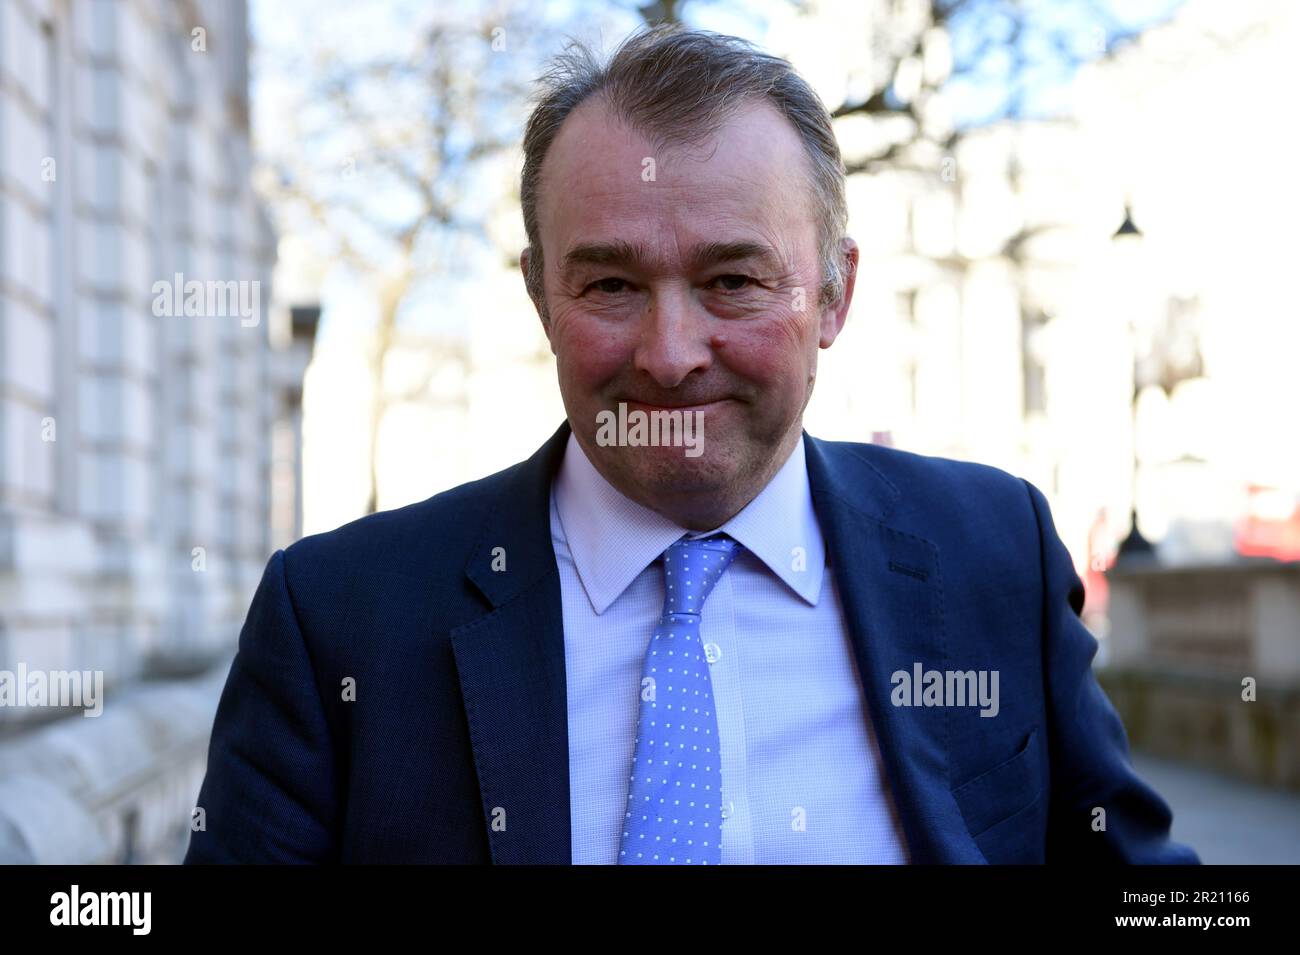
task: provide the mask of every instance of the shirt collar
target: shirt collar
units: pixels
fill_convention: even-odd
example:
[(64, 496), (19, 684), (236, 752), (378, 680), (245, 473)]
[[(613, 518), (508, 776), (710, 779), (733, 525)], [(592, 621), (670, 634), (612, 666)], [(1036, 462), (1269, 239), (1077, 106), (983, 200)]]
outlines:
[(620, 493), (596, 470), (571, 432), (552, 490), (560, 524), (579, 577), (596, 614), (602, 614), (649, 564), (684, 535), (699, 536), (723, 532), (733, 537), (811, 606), (818, 602), (826, 561), (825, 546), (813, 506), (802, 436), (781, 468), (753, 500), (722, 526), (710, 532), (694, 533)]

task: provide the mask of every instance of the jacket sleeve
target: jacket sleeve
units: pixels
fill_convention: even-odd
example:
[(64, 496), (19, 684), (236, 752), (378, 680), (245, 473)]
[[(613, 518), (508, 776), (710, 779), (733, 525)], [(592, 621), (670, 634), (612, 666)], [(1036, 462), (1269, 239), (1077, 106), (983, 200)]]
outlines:
[(288, 587), (285, 551), (279, 550), (269, 559), (239, 637), (238, 649), (219, 702), (209, 746), (206, 775), (200, 791), (185, 863), (316, 863), (336, 861), (339, 850), (337, 839), (338, 800), (334, 754), (322, 702)]
[(1193, 849), (1170, 840), (1171, 810), (1162, 798), (1136, 775), (1129, 758), (1128, 740), (1122, 722), (1093, 675), (1091, 663), (1099, 645), (1080, 619), (1086, 593), (1065, 546), (1057, 535), (1047, 502), (1037, 487), (1025, 480), (1038, 527), (1043, 583), (1043, 648), (1049, 729), (1050, 788), (1046, 861), (1142, 864), (1200, 864)]

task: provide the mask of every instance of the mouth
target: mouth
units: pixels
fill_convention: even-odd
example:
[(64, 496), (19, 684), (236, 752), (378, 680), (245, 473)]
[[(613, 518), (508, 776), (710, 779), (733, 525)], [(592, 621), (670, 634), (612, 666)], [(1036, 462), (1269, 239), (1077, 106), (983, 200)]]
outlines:
[(733, 400), (729, 398), (722, 398), (716, 400), (693, 404), (654, 404), (631, 400), (624, 401), (629, 411), (637, 410), (649, 413), (659, 411), (679, 411), (683, 412), (702, 411), (719, 407)]

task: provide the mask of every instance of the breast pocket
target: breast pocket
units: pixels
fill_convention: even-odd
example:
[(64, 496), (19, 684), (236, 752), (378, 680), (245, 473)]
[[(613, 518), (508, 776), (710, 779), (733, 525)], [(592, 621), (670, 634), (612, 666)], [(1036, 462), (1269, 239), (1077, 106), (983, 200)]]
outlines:
[(1018, 750), (1008, 758), (952, 790), (971, 835), (977, 837), (999, 823), (1029, 807), (1039, 798), (1042, 786), (1037, 736), (1038, 728), (1031, 730)]

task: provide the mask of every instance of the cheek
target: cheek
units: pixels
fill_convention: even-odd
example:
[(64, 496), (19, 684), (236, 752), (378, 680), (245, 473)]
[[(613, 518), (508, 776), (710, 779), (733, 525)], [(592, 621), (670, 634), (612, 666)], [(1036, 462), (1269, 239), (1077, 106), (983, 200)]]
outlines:
[(760, 322), (735, 323), (721, 330), (728, 343), (717, 353), (735, 373), (773, 389), (802, 388), (807, 373), (810, 335), (808, 317), (803, 315), (792, 315)]
[(618, 328), (577, 313), (556, 315), (553, 326), (553, 336), (556, 346), (558, 368), (562, 379), (576, 384), (593, 385), (612, 377), (628, 360), (632, 346)]

